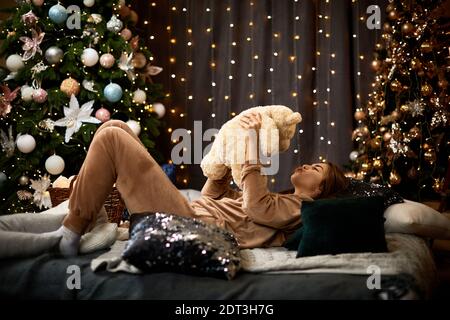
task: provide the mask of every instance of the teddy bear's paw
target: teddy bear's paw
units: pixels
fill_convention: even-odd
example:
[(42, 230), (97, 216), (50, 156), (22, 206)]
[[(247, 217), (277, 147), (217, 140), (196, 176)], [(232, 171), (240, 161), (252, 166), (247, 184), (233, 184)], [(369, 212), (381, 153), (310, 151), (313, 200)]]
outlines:
[(225, 165), (221, 164), (208, 164), (206, 165), (202, 165), (201, 167), (205, 176), (214, 180), (217, 180), (223, 178), (227, 173), (228, 169)]

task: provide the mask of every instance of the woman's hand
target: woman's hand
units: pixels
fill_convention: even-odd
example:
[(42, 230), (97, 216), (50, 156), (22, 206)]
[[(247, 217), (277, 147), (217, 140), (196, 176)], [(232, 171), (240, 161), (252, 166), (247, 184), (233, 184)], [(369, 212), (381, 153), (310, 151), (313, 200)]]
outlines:
[(261, 114), (257, 112), (251, 112), (249, 113), (241, 116), (239, 124), (245, 129), (253, 129), (257, 131), (261, 129), (262, 119)]
[(240, 120), (240, 124), (243, 128), (248, 130), (248, 135), (245, 136), (246, 142), (245, 163), (250, 164), (255, 164), (259, 163), (259, 140), (258, 138), (262, 123), (262, 118), (260, 114), (256, 112), (252, 112), (242, 116)]

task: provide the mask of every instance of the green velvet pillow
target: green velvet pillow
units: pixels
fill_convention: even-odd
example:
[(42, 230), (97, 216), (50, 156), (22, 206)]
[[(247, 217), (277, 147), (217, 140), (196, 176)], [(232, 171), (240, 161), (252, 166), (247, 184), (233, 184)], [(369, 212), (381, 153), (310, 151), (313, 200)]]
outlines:
[(331, 254), (367, 252), (386, 252), (387, 248), (384, 229), (384, 216), (383, 197), (378, 196), (376, 197), (342, 198), (336, 199), (322, 199), (311, 202), (303, 202), (301, 210), (302, 224), (303, 222), (302, 230), (297, 230), (296, 234), (299, 241), (297, 257)]
[(301, 240), (303, 235), (303, 228), (301, 225), (297, 230), (288, 237), (283, 246), (289, 250), (293, 250), (297, 251)]

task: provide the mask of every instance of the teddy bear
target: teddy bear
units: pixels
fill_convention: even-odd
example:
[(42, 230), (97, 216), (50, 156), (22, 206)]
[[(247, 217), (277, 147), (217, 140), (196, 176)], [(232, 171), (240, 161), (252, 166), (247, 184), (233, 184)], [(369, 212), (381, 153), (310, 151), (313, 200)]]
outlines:
[(274, 156), (277, 153), (286, 151), (290, 147), (290, 142), (296, 131), (296, 125), (302, 121), (301, 113), (292, 111), (289, 107), (281, 105), (270, 105), (254, 107), (243, 111), (237, 116), (223, 124), (215, 138), (210, 150), (203, 158), (200, 165), (205, 176), (214, 180), (220, 179), (226, 175), (229, 167), (231, 170), (232, 178), (238, 187), (241, 188), (241, 175), (242, 165), (245, 161), (246, 139), (247, 130), (244, 130), (239, 123), (240, 118), (245, 114), (252, 112), (256, 112), (260, 113), (262, 121), (259, 133), (259, 140), (260, 154), (266, 157)]

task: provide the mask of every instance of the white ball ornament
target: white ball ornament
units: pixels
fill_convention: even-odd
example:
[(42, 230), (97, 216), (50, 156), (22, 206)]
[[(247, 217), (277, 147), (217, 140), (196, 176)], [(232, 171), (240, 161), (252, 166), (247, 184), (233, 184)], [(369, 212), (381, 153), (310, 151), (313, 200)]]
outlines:
[(95, 0), (83, 0), (83, 2), (84, 6), (89, 7), (90, 7), (94, 6), (95, 2)]
[(23, 101), (28, 102), (32, 101), (33, 99), (33, 95), (34, 89), (31, 87), (27, 85), (23, 85), (21, 88), (21, 97)]
[(25, 135), (20, 135), (17, 139), (16, 144), (19, 151), (23, 153), (28, 153), (32, 152), (35, 148), (36, 146), (36, 142), (33, 136), (32, 136), (28, 134), (23, 134)]
[(133, 101), (138, 104), (144, 104), (146, 100), (146, 94), (144, 90), (138, 89), (133, 93)]
[(138, 122), (134, 120), (130, 120), (126, 122), (127, 124), (134, 133), (135, 133), (138, 137), (141, 131), (141, 127), (139, 123), (140, 122)]
[(48, 158), (47, 159), (45, 163), (45, 167), (48, 172), (53, 175), (57, 175), (63, 172), (65, 165), (63, 158), (57, 155), (53, 155)]
[(8, 57), (6, 61), (6, 66), (10, 72), (16, 72), (23, 68), (25, 65), (23, 61), (21, 56), (17, 54), (13, 54), (9, 56)]
[(102, 54), (100, 58), (100, 65), (104, 68), (108, 69), (110, 68), (114, 65), (115, 59), (113, 55), (109, 53), (104, 53), (106, 54)]
[(158, 119), (162, 118), (165, 114), (166, 110), (164, 105), (161, 103), (157, 102), (152, 105), (152, 109), (156, 114)]
[(359, 155), (358, 151), (352, 151), (349, 155), (350, 160), (352, 161), (356, 161)]
[(97, 51), (95, 49), (91, 48), (87, 48), (85, 49), (84, 49), (82, 54), (81, 57), (82, 63), (86, 66), (90, 67), (95, 65), (99, 60), (99, 56)]

